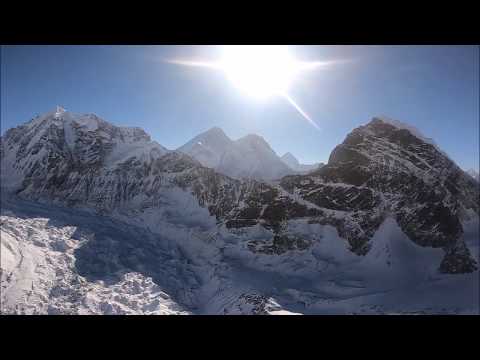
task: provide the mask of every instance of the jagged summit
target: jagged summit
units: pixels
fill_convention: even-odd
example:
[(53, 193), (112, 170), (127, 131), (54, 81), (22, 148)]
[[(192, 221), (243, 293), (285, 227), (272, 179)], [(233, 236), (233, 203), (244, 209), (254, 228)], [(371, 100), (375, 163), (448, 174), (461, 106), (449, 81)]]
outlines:
[(118, 136), (124, 141), (128, 141), (128, 139), (151, 141), (150, 136), (141, 127), (120, 126), (116, 126), (93, 113), (77, 113), (71, 112), (60, 106), (55, 106), (57, 107), (53, 110), (37, 116), (26, 124), (20, 126), (25, 126), (39, 130), (44, 130), (51, 126), (64, 128), (66, 137), (73, 134), (72, 127), (80, 131), (97, 132), (102, 132), (103, 136), (109, 135), (114, 137)]
[(426, 137), (414, 126), (405, 122), (382, 115), (383, 116), (376, 116), (372, 118), (372, 122), (376, 122), (380, 121), (394, 126), (399, 129), (404, 129), (409, 130), (412, 134), (421, 139), (428, 142), (433, 141), (431, 138)]
[(434, 140), (423, 135), (420, 130), (414, 126), (410, 124), (394, 119), (385, 116), (381, 116), (379, 117), (373, 117), (371, 123), (381, 122), (392, 125), (393, 126), (399, 129), (401, 129), (408, 130), (411, 134), (425, 142), (429, 143), (430, 144), (435, 144)]
[(196, 136), (185, 144), (177, 149), (179, 151), (193, 157), (205, 166), (212, 168), (216, 168), (220, 163), (222, 154), (225, 152), (232, 146), (233, 142), (224, 132), (220, 127), (213, 127), (208, 130)]
[(399, 130), (405, 130), (409, 132), (409, 133), (423, 142), (431, 145), (438, 151), (450, 159), (447, 153), (442, 150), (436, 143), (432, 138), (427, 137), (419, 130), (414, 126), (405, 122), (393, 119), (386, 116), (378, 116), (380, 117), (375, 117), (365, 126), (374, 126), (377, 124), (382, 123), (390, 125), (394, 127)]
[(102, 119), (94, 114), (78, 114), (67, 111), (58, 105), (53, 111), (38, 116), (27, 123), (8, 130), (2, 138), (2, 184), (4, 188), (15, 189), (21, 186), (23, 173), (27, 170), (45, 173), (47, 164), (50, 168), (60, 164), (64, 169), (75, 167), (108, 167), (124, 161), (131, 157), (139, 159), (148, 159), (160, 156), (169, 151), (156, 142), (152, 142), (150, 137), (143, 129), (131, 127), (118, 127)]

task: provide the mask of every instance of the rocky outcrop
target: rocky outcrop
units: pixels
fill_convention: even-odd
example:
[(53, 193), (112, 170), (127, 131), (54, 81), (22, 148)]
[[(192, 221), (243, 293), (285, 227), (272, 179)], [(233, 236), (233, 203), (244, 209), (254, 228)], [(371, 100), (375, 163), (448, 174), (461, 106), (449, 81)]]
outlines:
[[(476, 269), (476, 265), (465, 246), (457, 243), (463, 232), (462, 221), (468, 219), (469, 214), (479, 214), (479, 196), (478, 185), (432, 143), (417, 136), (407, 129), (383, 119), (375, 118), (368, 124), (355, 129), (343, 142), (334, 149), (327, 165), (310, 175), (282, 178), (281, 187), (293, 194), (297, 194), (304, 199), (326, 209), (346, 212), (348, 215), (339, 220), (337, 226), (341, 235), (350, 241), (352, 251), (361, 254), (367, 253), (369, 240), (387, 214), (393, 215), (402, 229), (409, 238), (422, 246), (443, 248), (446, 253), (445, 259), (442, 263), (441, 270), (447, 272), (470, 272)], [(353, 235), (348, 231), (344, 231), (346, 219), (354, 218), (361, 231)]]

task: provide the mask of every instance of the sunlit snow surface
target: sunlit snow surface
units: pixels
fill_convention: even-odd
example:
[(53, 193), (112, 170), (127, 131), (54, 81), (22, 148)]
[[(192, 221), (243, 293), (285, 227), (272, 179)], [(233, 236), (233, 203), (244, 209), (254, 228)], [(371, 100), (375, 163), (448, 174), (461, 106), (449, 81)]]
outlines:
[[(198, 206), (186, 192), (165, 194), (164, 212), (160, 214), (143, 212), (134, 217), (118, 214), (113, 219), (78, 210), (55, 207), (6, 197), (2, 197), (1, 230), (1, 313), (82, 314), (244, 314), (259, 313), (278, 314), (440, 314), (479, 314), (479, 272), (461, 275), (438, 274), (437, 268), (442, 256), (442, 250), (418, 247), (402, 233), (393, 219), (387, 219), (372, 240), (372, 250), (364, 257), (359, 257), (347, 250), (345, 241), (338, 236), (334, 228), (297, 220), (289, 222), (289, 229), (311, 239), (314, 245), (307, 251), (293, 251), (280, 255), (253, 254), (246, 246), (246, 241), (268, 235), (260, 226), (229, 232), (208, 215), (208, 211)], [(478, 262), (478, 219), (465, 225), (465, 239)], [(182, 204), (181, 209), (169, 207), (169, 197)]]

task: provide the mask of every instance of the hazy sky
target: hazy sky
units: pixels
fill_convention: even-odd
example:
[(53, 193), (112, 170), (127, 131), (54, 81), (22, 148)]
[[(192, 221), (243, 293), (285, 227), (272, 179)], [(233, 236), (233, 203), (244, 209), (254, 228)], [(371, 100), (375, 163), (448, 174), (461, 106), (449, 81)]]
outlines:
[(157, 141), (168, 148), (177, 148), (199, 133), (218, 125), (234, 140), (251, 132), (263, 136), (280, 156), (289, 150), (303, 162), (327, 161), (331, 151), (354, 128), (369, 121), (373, 116), (383, 115), (415, 125), (425, 136), (430, 137), (462, 167), (479, 169), (479, 50), (477, 46), (292, 46), (291, 50), (299, 60), (350, 60), (325, 69), (307, 73), (296, 80), (289, 94), (321, 127), (320, 132), (302, 118), (297, 111), (282, 98), (274, 98), (264, 101), (249, 98), (235, 88), (221, 72), (203, 68), (191, 68), (165, 63), (163, 59), (177, 58), (216, 59), (220, 48), (209, 46), (1, 46), (1, 119), (2, 131), (27, 121), (34, 116), (51, 110), (58, 104), (73, 112), (94, 113), (115, 124), (142, 127)]

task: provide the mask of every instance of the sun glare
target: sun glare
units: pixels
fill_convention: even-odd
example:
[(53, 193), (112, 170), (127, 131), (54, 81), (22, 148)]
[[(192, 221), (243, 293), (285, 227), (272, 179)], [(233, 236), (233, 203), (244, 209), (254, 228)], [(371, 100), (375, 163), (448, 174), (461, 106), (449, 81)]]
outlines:
[(257, 99), (266, 99), (276, 95), (285, 98), (314, 128), (321, 129), (312, 119), (292, 98), (288, 92), (295, 79), (300, 72), (322, 68), (327, 68), (338, 61), (319, 61), (307, 62), (297, 60), (290, 51), (288, 46), (276, 45), (233, 45), (223, 46), (221, 57), (217, 61), (167, 60), (171, 63), (184, 66), (203, 67), (223, 71), (234, 86), (247, 95)]
[(250, 45), (240, 46), (224, 46), (223, 53), (218, 65), (226, 74), (229, 79), (238, 89), (251, 96), (263, 99), (272, 96), (285, 94), (293, 81), (300, 67), (291, 54), (286, 46), (267, 45), (267, 46)]

